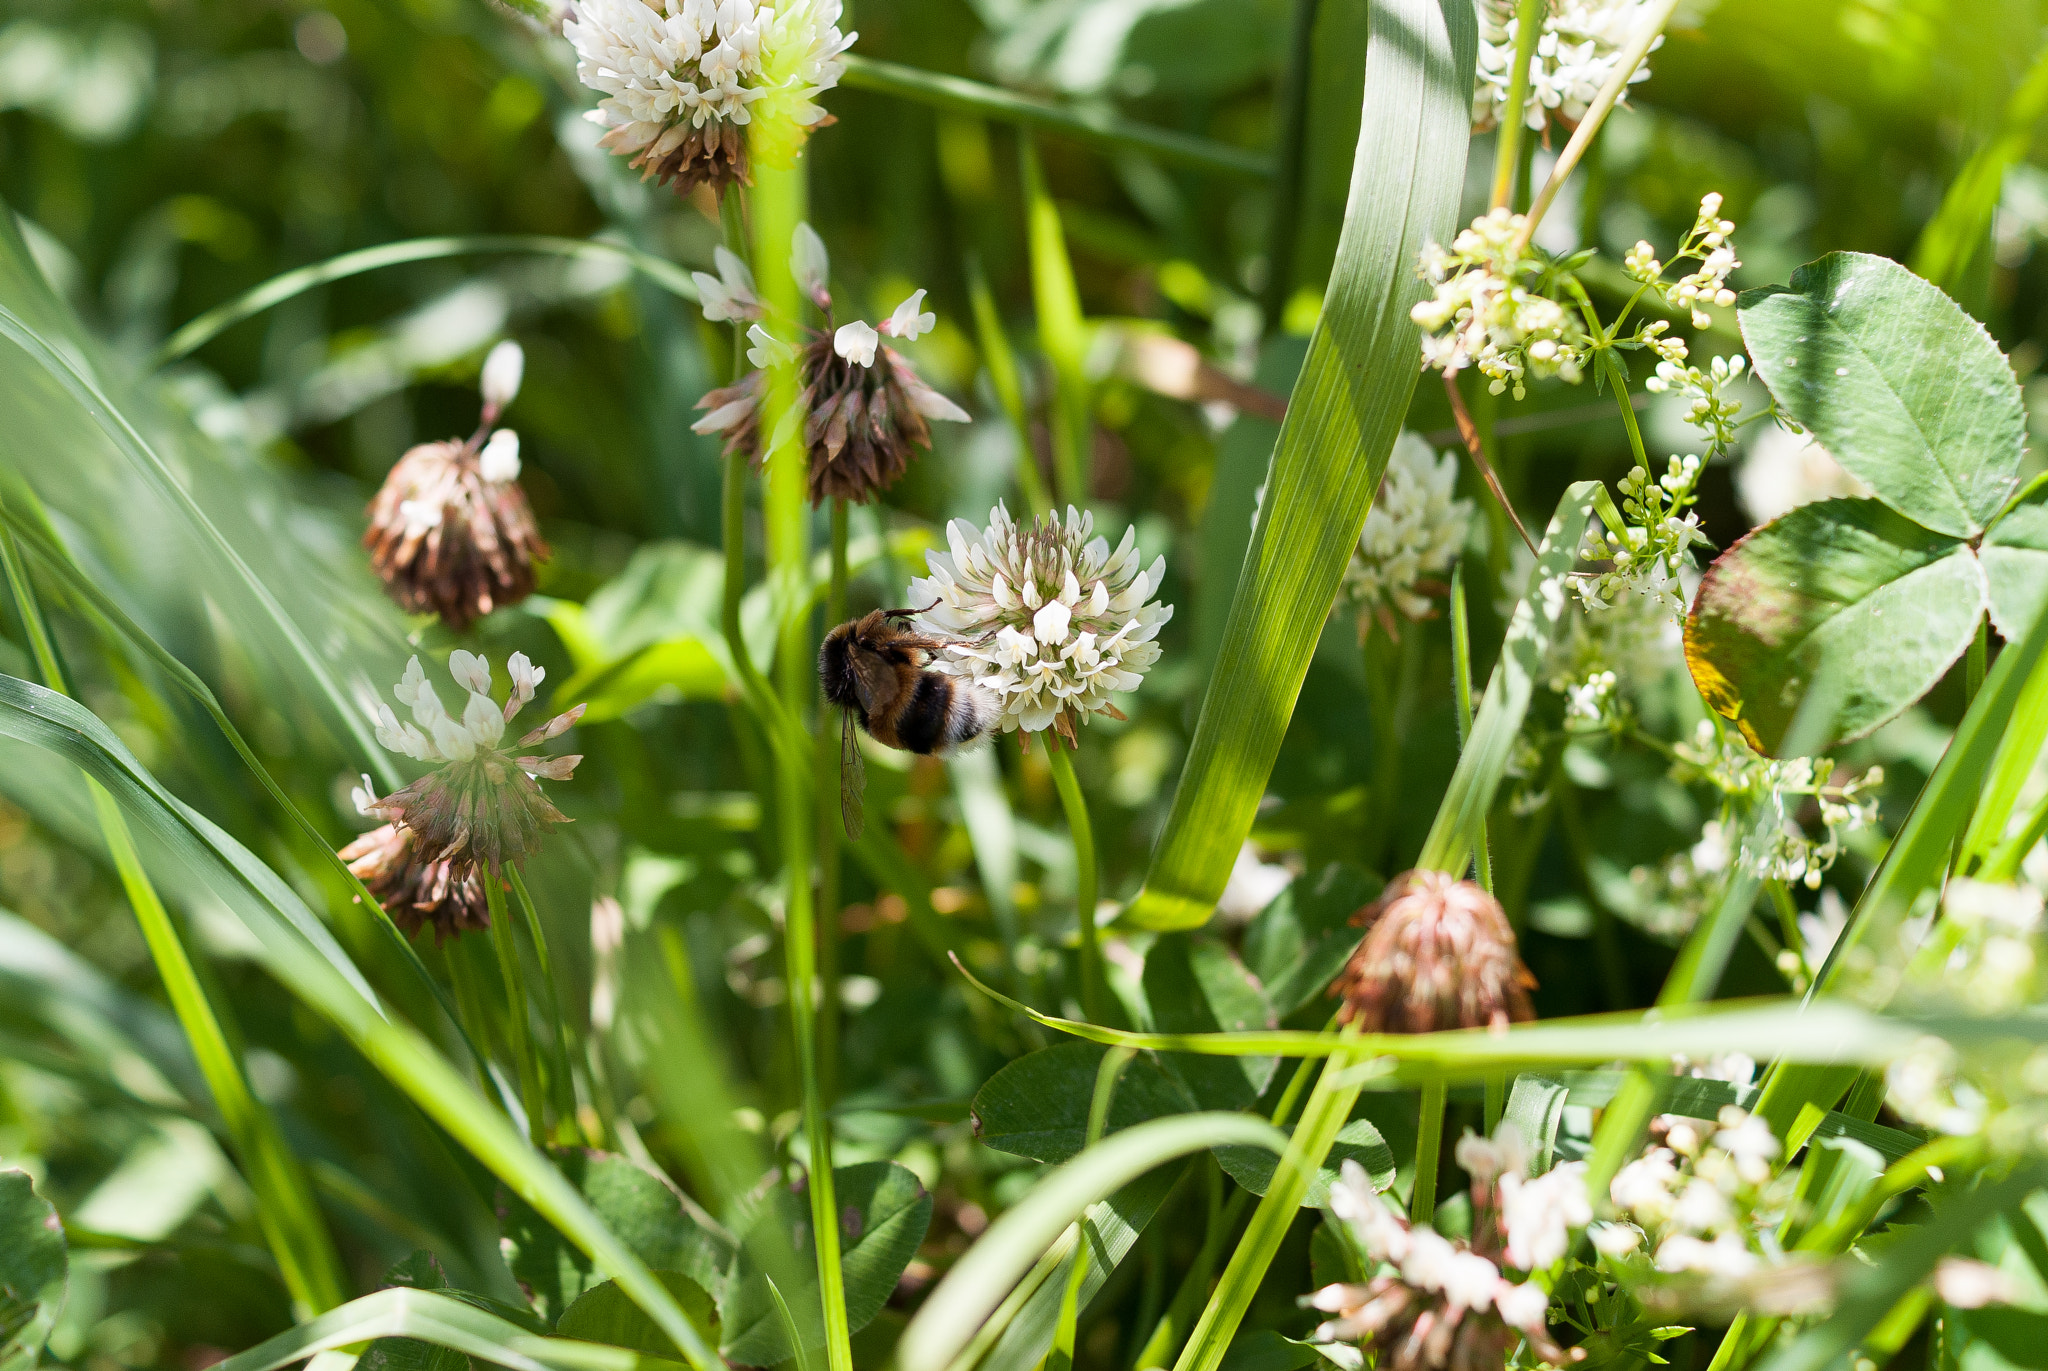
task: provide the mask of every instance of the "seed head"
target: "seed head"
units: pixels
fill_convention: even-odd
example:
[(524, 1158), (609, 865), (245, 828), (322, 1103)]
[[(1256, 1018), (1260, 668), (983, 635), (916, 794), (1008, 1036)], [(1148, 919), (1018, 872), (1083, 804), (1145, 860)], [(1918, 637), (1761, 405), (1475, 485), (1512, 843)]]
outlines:
[(1435, 871), (1417, 869), (1396, 878), (1377, 901), (1353, 917), (1367, 932), (1330, 992), (1343, 999), (1338, 1018), (1369, 1032), (1422, 1033), (1445, 1029), (1481, 1027), (1498, 1028), (1535, 1017), (1528, 992), (1536, 983), (1519, 958), (1515, 936), (1499, 903), (1478, 884)]
[(518, 478), (521, 468), (519, 438), (512, 429), (490, 427), (517, 390), (524, 359), (516, 344), (502, 342), (487, 359), (481, 383), (484, 394), (483, 421), (470, 439), (429, 442), (412, 447), (392, 468), (367, 510), (368, 526), (362, 540), (388, 593), (406, 612), (432, 612), (457, 633), (494, 609), (521, 602), (535, 588), (534, 564), (549, 556)]

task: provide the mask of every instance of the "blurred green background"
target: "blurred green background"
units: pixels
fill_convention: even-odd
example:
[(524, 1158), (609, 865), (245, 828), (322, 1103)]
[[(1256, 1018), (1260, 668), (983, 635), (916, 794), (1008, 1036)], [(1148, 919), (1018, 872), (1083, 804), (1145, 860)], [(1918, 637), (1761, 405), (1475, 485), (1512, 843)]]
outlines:
[[(603, 262), (496, 253), (391, 268), (313, 291), (232, 330), (146, 384), (148, 357), (177, 325), (286, 269), (387, 241), (443, 234), (600, 235), (704, 267), (717, 223), (597, 151), (565, 41), (481, 0), (5, 0), (0, 5), (0, 193), (39, 268), (154, 432), (166, 435), (200, 501), (358, 693), (386, 690), (410, 649), (443, 657), (455, 641), (390, 609), (355, 546), (361, 507), (402, 450), (474, 426), (476, 368), (500, 336), (524, 344), (527, 382), (508, 419), (524, 438), (525, 483), (553, 549), (537, 599), (480, 626), (488, 653), (530, 652), (570, 702), (593, 699), (584, 770), (551, 793), (577, 821), (534, 871), (578, 1027), (620, 984), (589, 938), (592, 896), (617, 895), (631, 930), (678, 928), (747, 1100), (742, 1123), (779, 1148), (795, 1127), (759, 740), (692, 644), (716, 621), (717, 445), (689, 432), (696, 397), (725, 378), (731, 345), (684, 303)], [(1552, 250), (1674, 243), (1707, 190), (1724, 192), (1749, 288), (1836, 248), (1914, 260), (1961, 169), (2002, 135), (2015, 151), (1990, 172), (1990, 212), (1946, 245), (1944, 284), (1994, 332), (2047, 425), (2048, 171), (2033, 160), (2041, 98), (2025, 94), (2045, 15), (2031, 0), (1729, 0), (1689, 7), (1538, 238)], [(1365, 0), (1321, 0), (1293, 276), (1273, 283), (1273, 183), (1040, 138), (1095, 341), (1095, 518), (1166, 557), (1174, 622), (1128, 723), (1093, 722), (1077, 762), (1095, 809), (1108, 898), (1134, 890), (1194, 723), (1275, 426), (1145, 389), (1119, 357), (1130, 329), (1168, 330), (1229, 373), (1285, 394), (1335, 248), (1358, 126)], [(28, 1167), (84, 1236), (56, 1352), (74, 1366), (195, 1368), (282, 1327), (290, 1314), (238, 1181), (203, 1126), (204, 1096), (72, 775), (13, 747), (0, 774), (0, 1162)], [(941, 324), (910, 350), (927, 378), (973, 410), (853, 532), (870, 541), (854, 604), (892, 604), (947, 518), (984, 519), (1020, 460), (975, 348), (963, 263), (984, 263), (1035, 395), (1042, 394), (1013, 130), (845, 88), (807, 154), (813, 207), (847, 311), (877, 318), (921, 285)], [(858, 0), (856, 53), (992, 82), (1267, 151), (1293, 7), (1283, 0)], [(133, 615), (211, 681), (269, 762), (340, 842), (353, 830), (351, 753), (292, 668), (254, 645), (241, 592), (105, 444), (18, 368), (0, 372), (0, 464), (37, 487), (71, 543)], [(360, 1290), (415, 1247), (433, 1247), (470, 1288), (509, 1293), (481, 1176), (306, 1010), (237, 954), (238, 932), (196, 895), (184, 906), (250, 1036), (249, 1072), (312, 1164)], [(939, 1195), (924, 1279), (1036, 1170), (974, 1141), (960, 1102), (1030, 1039), (974, 1000), (907, 931), (901, 904), (848, 864), (842, 1155), (903, 1160)], [(1549, 1015), (1646, 1003), (1670, 958), (1670, 918), (1629, 874), (1691, 847), (1711, 807), (1651, 752), (1598, 739), (1566, 745), (1523, 783), (1530, 818), (1504, 887)], [(1254, 836), (1265, 861), (1322, 880), (1337, 862), (1383, 877), (1411, 859), (1455, 757), (1448, 640), (1439, 622), (1365, 644), (1341, 613), (1324, 636)], [(870, 797), (933, 885), (933, 908), (985, 964), (1010, 919), (1023, 930), (1015, 971), (1044, 1003), (1071, 992), (1039, 949), (1072, 932), (1073, 855), (1044, 764), (1005, 742), (963, 767), (870, 765)], [(77, 639), (82, 696), (170, 786), (303, 885), (382, 988), (403, 999), (390, 954), (252, 791), (204, 718), (162, 703), (148, 671)], [(1555, 384), (1498, 411), (1505, 482), (1524, 514), (1548, 509), (1569, 480), (1622, 474), (1628, 447), (1609, 403)], [(1952, 683), (1853, 753), (1886, 763), (1894, 818), (1938, 751), (1961, 698)], [(1698, 710), (1672, 643), (1651, 644), (1637, 706), (1649, 728), (1677, 737)], [(1483, 669), (1498, 639), (1508, 541), (1482, 516), (1467, 563)], [(1717, 546), (1774, 510), (1740, 463), (1710, 470), (1701, 509)], [(619, 1106), (657, 1160), (687, 1152), (624, 1072)], [(1767, 948), (1745, 944), (1727, 990), (1781, 988)], [(1422, 385), (1409, 426), (1451, 443), (1441, 392)], [(1650, 407), (1652, 450), (1692, 443), (1677, 415)], [(0, 668), (27, 675), (11, 609)], [(1468, 200), (1483, 204), (1489, 139), (1479, 140)], [(1092, 1357), (1115, 1353), (1114, 1318), (1096, 1320)], [(1852, 854), (1833, 879), (1851, 891), (1869, 869)], [(1732, 333), (1713, 333), (1695, 354), (1733, 351)]]

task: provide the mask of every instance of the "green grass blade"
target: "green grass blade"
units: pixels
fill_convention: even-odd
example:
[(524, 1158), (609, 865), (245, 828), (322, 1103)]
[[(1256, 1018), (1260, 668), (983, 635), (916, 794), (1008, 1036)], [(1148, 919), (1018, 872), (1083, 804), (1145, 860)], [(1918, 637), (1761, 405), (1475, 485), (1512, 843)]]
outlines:
[(850, 88), (873, 90), (950, 111), (1023, 127), (1057, 132), (1092, 146), (1149, 152), (1165, 160), (1237, 176), (1263, 178), (1273, 175), (1266, 155), (1205, 138), (1137, 123), (1103, 112), (1060, 105), (979, 82), (848, 53), (841, 83)]
[(71, 556), (54, 540), (53, 531), (8, 502), (0, 502), (0, 522), (68, 592), (92, 609), (114, 631), (155, 664), (209, 715), (233, 748), (279, 806), (333, 866), (366, 909), (372, 911), (379, 927), (418, 981), (442, 1006), (452, 1027), (460, 1035), (482, 1075), (488, 1078), (488, 1065), (480, 1048), (474, 1043), (443, 986), (432, 977), (412, 945), (322, 834), (265, 767), (209, 686), (123, 610), (118, 603), (80, 569)]
[(463, 235), (398, 241), (347, 253), (283, 273), (198, 316), (176, 330), (148, 360), (153, 370), (189, 355), (235, 325), (320, 286), (387, 267), (452, 257), (498, 254), (536, 254), (588, 259), (603, 258), (622, 261), (671, 293), (694, 303), (699, 297), (687, 271), (666, 260), (627, 245), (598, 240), (583, 240), (541, 235)]
[(655, 1371), (680, 1364), (609, 1345), (537, 1336), (496, 1315), (446, 1294), (397, 1286), (348, 1303), (216, 1364), (227, 1371), (272, 1371), (324, 1351), (385, 1338), (409, 1338), (458, 1351), (513, 1371)]
[(158, 495), (187, 518), (203, 544), (232, 571), (281, 636), (323, 700), (386, 788), (396, 790), (402, 782), (388, 752), (375, 744), (361, 710), (355, 707), (305, 634), (211, 520), (162, 457), (74, 359), (48, 341), (6, 305), (0, 303), (0, 332), (46, 371), (133, 464), (135, 470)]
[(1523, 598), (1515, 608), (1501, 652), (1446, 793), (1417, 860), (1417, 867), (1438, 869), (1462, 876), (1471, 857), (1474, 834), (1480, 832), (1509, 759), (1552, 640), (1578, 610), (1564, 582), (1577, 558), (1586, 525), (1607, 493), (1598, 482), (1579, 482), (1568, 488), (1539, 544), (1539, 555)]
[(1481, 1079), (1508, 1069), (1561, 1064), (1711, 1055), (1733, 1051), (1788, 1060), (1881, 1064), (1906, 1049), (1921, 1031), (1961, 1034), (1962, 1026), (1919, 1021), (1917, 1027), (1833, 1001), (1806, 1005), (1787, 997), (1548, 1020), (1514, 1026), (1501, 1032), (1480, 1028), (1417, 1034), (1345, 1034), (1286, 1030), (1179, 1034), (1130, 1032), (1045, 1014), (993, 990), (962, 967), (962, 974), (985, 995), (1045, 1027), (1087, 1041), (1142, 1050), (1230, 1057), (1270, 1055), (1310, 1059), (1344, 1052), (1374, 1061), (1371, 1069), (1391, 1084), (1442, 1079)]
[(1267, 1122), (1241, 1114), (1206, 1112), (1153, 1120), (1123, 1129), (1054, 1170), (1021, 1201), (998, 1218), (925, 1300), (898, 1343), (897, 1362), (903, 1371), (943, 1371), (1017, 1281), (1068, 1226), (1081, 1218), (1089, 1207), (1157, 1165), (1216, 1145), (1251, 1144), (1282, 1152), (1287, 1138)]
[[(1809, 999), (1826, 991), (1849, 952), (1874, 937), (1885, 937), (1903, 921), (1922, 892), (1944, 876), (1958, 834), (1968, 823), (1989, 771), (2023, 699), (2036, 687), (2034, 678), (2048, 675), (2048, 613), (2037, 617), (2022, 639), (2009, 643), (1999, 656), (1854, 909), (1808, 992)], [(1757, 1110), (1781, 1136), (1808, 1103), (1831, 1108), (1855, 1076), (1848, 1068), (1780, 1063), (1767, 1074)]]
[(1050, 195), (1035, 146), (1027, 136), (1019, 141), (1032, 280), (1040, 344), (1052, 369), (1053, 395), (1050, 418), (1056, 498), (1069, 506), (1086, 506), (1089, 496), (1093, 433), (1092, 405), (1086, 367), (1087, 331), (1059, 212)]
[(1413, 393), (1418, 371), (1418, 331), (1407, 313), (1424, 292), (1414, 266), (1425, 244), (1451, 238), (1463, 185), (1477, 31), (1469, 4), (1401, 0), (1372, 8), (1363, 115), (1344, 227), (1322, 314), (1289, 402), (1257, 527), (1237, 584), (1218, 660), (1233, 664), (1210, 679), (1191, 748), (1142, 890), (1124, 916), (1131, 924), (1160, 929), (1195, 927), (1208, 919), (1255, 815), (1313, 651)]
[(241, 1065), (246, 1055), (230, 1009), (215, 1004), (172, 917), (143, 868), (120, 808), (100, 785), (89, 783), (109, 852), (173, 1008), (185, 1032), (239, 1160), (256, 1195), (258, 1220), (297, 1311), (303, 1316), (333, 1308), (347, 1298), (347, 1280), (304, 1169), (287, 1144), (272, 1112), (255, 1097)]
[(1345, 1081), (1347, 1063), (1357, 1059), (1342, 1050), (1330, 1059), (1310, 1095), (1271, 1181), (1175, 1364), (1175, 1371), (1213, 1371), (1219, 1366), (1300, 1208), (1307, 1189), (1360, 1093), (1360, 1083)]
[(2016, 1211), (2029, 1192), (2048, 1182), (2048, 1166), (2029, 1161), (2001, 1178), (1947, 1195), (1928, 1222), (1902, 1231), (1900, 1240), (1886, 1247), (1881, 1257), (1870, 1265), (1852, 1264), (1833, 1315), (1805, 1332), (1763, 1364), (1763, 1371), (1818, 1371), (1847, 1363), (1851, 1354), (1898, 1303), (1929, 1277), (1939, 1259), (1948, 1252), (1968, 1250), (1969, 1238), (2003, 1212)]
[(415, 1029), (389, 1020), (361, 977), (287, 884), (225, 832), (168, 793), (97, 718), (67, 697), (0, 675), (0, 734), (56, 754), (76, 764), (118, 800), (128, 820), (187, 866), (255, 935), (258, 961), (298, 997), (336, 1026), (373, 1065), (495, 1175), (592, 1257), (683, 1351), (698, 1371), (722, 1371), (716, 1352), (664, 1285), (596, 1215), (575, 1189)]
[(2039, 123), (2048, 112), (2048, 45), (2043, 45), (2009, 100), (1998, 130), (1967, 161), (1950, 184), (1935, 215), (1928, 221), (1915, 245), (1910, 263), (1914, 272), (1953, 294), (1965, 293), (1965, 283), (1980, 255), (1990, 251), (1990, 229), (2009, 167), (2025, 161)]

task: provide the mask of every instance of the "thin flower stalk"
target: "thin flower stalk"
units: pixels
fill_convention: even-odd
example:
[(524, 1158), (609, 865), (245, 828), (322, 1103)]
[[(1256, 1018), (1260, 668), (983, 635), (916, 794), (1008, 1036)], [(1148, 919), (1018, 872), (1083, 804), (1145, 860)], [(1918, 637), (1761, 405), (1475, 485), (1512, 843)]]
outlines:
[(1086, 802), (1068, 753), (1056, 745), (1048, 745), (1045, 752), (1067, 820), (1075, 851), (1076, 877), (1076, 909), (1080, 956), (1080, 990), (1084, 1014), (1091, 1022), (1104, 1023), (1107, 1007), (1096, 917), (1098, 894), (1097, 860), (1092, 824)]

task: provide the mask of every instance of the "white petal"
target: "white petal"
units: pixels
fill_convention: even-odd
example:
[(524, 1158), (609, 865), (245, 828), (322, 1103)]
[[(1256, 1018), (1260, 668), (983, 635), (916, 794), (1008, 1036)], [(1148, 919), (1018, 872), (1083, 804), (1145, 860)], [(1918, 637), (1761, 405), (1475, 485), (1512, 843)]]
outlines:
[(838, 328), (834, 335), (834, 350), (838, 355), (863, 367), (872, 367), (879, 340), (878, 332), (864, 321), (855, 320)]
[(523, 376), (524, 353), (518, 343), (508, 339), (497, 344), (487, 356), (483, 368), (480, 387), (485, 406), (500, 410), (512, 402), (519, 390)]
[(509, 429), (499, 429), (492, 434), (479, 457), (478, 473), (486, 482), (503, 483), (517, 480), (521, 470), (520, 443), (517, 433)]

